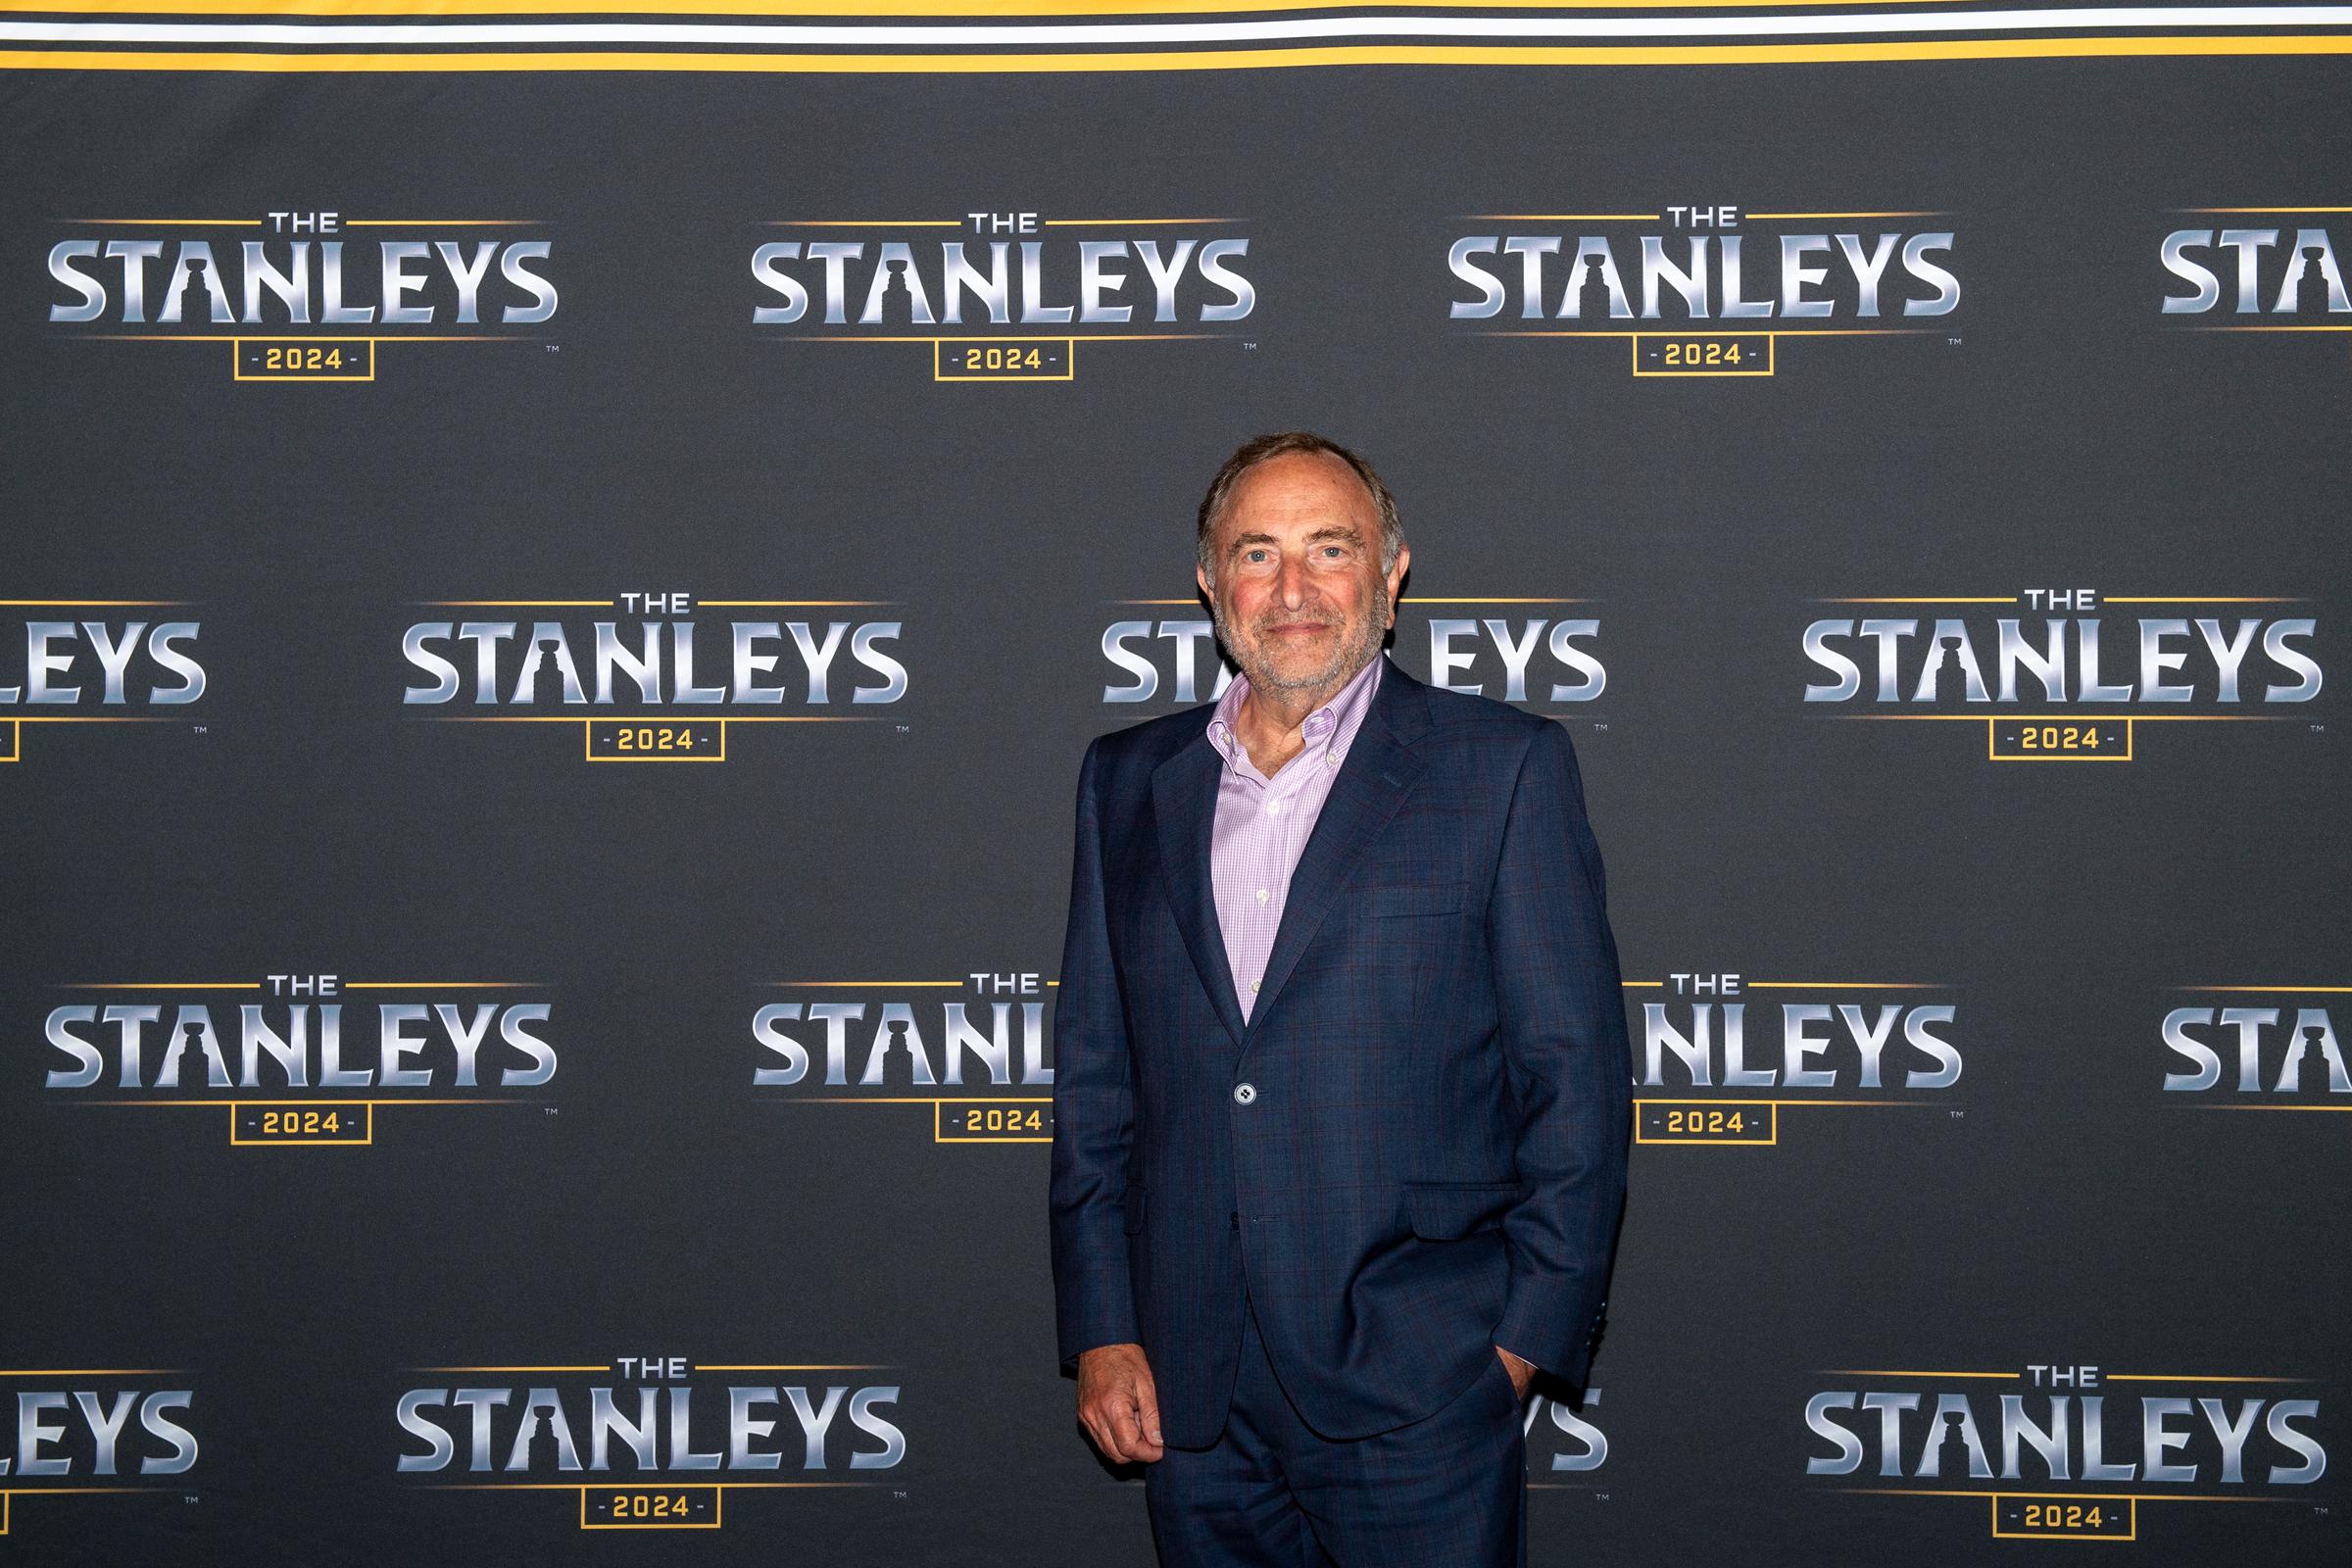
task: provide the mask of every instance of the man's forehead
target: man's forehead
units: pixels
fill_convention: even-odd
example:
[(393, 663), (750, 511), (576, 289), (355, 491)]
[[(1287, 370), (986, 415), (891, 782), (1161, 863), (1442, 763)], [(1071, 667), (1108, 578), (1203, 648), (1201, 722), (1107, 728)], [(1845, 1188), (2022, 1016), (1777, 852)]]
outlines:
[(1378, 525), (1377, 506), (1364, 482), (1346, 462), (1327, 453), (1289, 453), (1252, 466), (1239, 478), (1223, 522), (1228, 533), (1247, 528), (1254, 532), (1281, 522), (1318, 527), (1339, 526), (1359, 533)]

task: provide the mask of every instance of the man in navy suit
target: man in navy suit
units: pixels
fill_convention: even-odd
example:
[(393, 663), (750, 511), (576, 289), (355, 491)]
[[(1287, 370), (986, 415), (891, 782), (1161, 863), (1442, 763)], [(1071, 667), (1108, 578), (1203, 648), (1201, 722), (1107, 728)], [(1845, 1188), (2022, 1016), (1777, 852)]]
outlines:
[(1162, 1563), (1424, 1568), (1524, 1563), (1522, 1398), (1537, 1368), (1581, 1383), (1596, 1340), (1624, 1189), (1631, 1063), (1601, 869), (1568, 735), (1556, 722), (1415, 681), (1381, 655), (1409, 557), (1390, 491), (1363, 460), (1325, 439), (1295, 431), (1246, 444), (1218, 473), (1200, 509), (1198, 578), (1239, 675), (1217, 702), (1098, 738), (1082, 765), (1070, 912), (1060, 976), (1051, 1203), (1059, 1354), (1077, 1373), (1080, 1423), (1108, 1459), (1144, 1462), (1151, 1518)]

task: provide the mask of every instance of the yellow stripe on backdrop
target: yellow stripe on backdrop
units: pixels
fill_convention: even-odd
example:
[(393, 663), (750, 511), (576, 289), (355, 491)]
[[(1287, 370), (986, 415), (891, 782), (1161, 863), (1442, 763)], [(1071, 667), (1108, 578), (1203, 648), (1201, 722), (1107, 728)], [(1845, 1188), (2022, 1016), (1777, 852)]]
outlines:
[(419, 53), (300, 53), (170, 51), (0, 50), (0, 69), (297, 73), (585, 72), (826, 74), (1021, 74), (1284, 69), (1382, 66), (1573, 67), (1849, 63), (2019, 59), (2337, 55), (2352, 53), (2352, 35), (2300, 36), (2165, 36), (1958, 39), (1806, 44), (1528, 47), (1384, 45), (1221, 50), (926, 55), (548, 51)]

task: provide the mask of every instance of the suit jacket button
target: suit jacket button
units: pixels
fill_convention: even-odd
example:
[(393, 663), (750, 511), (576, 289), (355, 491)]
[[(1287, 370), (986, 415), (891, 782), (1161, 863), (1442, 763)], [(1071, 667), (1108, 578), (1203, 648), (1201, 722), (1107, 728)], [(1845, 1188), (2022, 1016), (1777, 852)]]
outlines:
[(1236, 1086), (1232, 1093), (1236, 1102), (1243, 1105), (1251, 1104), (1257, 1097), (1257, 1092), (1253, 1085), (1245, 1082)]

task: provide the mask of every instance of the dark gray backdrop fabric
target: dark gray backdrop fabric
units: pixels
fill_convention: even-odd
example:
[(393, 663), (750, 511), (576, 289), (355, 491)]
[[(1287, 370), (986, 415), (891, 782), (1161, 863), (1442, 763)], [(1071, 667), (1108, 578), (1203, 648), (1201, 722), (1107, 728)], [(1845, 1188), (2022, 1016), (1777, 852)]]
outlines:
[[(2166, 316), (2168, 233), (2230, 225), (2347, 235), (2340, 65), (2275, 59), (1112, 75), (16, 74), (0, 84), (0, 493), (8, 506), (2, 685), (29, 691), (34, 623), (193, 621), (194, 704), (148, 697), (181, 683), (144, 651), (123, 703), (84, 632), (42, 643), (75, 703), (0, 706), (7, 1300), (2, 1555), (29, 1562), (1096, 1563), (1150, 1559), (1140, 1485), (1105, 1471), (1055, 1370), (1024, 1005), (1051, 1024), (1078, 760), (1091, 735), (1177, 707), (1193, 506), (1234, 445), (1309, 426), (1383, 467), (1400, 499), (1414, 561), (1395, 655), (1431, 675), (1431, 620), (1592, 620), (1528, 664), (1527, 704), (1570, 727), (1607, 872), (1638, 1054), (1658, 1040), (1607, 1329), (1582, 1407), (1531, 1413), (1535, 1561), (1828, 1563), (2116, 1552), (2146, 1563), (2342, 1561), (2346, 1094), (2329, 1086), (2325, 988), (2346, 986), (2346, 778), (2334, 686), (2352, 368), (2337, 331), (2218, 333), (2226, 324), (2339, 325), (2312, 276), (2304, 307), (2270, 313), (2284, 252), (2260, 256), (2263, 312), (2237, 315), (2234, 252), (2202, 251), (2223, 304)], [(1630, 284), (1647, 213), (1934, 214), (1746, 220), (1752, 296), (1794, 230), (1950, 234), (1949, 312), (1856, 316), (1848, 272), (1826, 322), (1910, 335), (1780, 337), (1769, 377), (1632, 374), (1627, 338), (1499, 337), (1488, 328), (1672, 329), (1557, 318), (1565, 256), (1545, 274), (1545, 320), (1519, 312), (1517, 254), (1484, 259), (1510, 289), (1497, 318), (1454, 318), (1464, 235), (1609, 234)], [(1065, 382), (936, 381), (926, 344), (818, 340), (956, 330), (821, 313), (821, 268), (793, 273), (818, 295), (808, 320), (763, 326), (757, 247), (905, 239), (935, 281), (951, 229), (855, 226), (986, 213), (1217, 220), (1102, 231), (1246, 240), (1244, 319), (1195, 275), (1166, 342), (1131, 251), (1134, 322), (965, 329), (1078, 338)], [(212, 241), (226, 275), (268, 213), (336, 211), (367, 301), (379, 239), (547, 241), (543, 322), (452, 322), (454, 292), (428, 255), (433, 333), (372, 332), (373, 380), (240, 381), (224, 339), (268, 327), (122, 320), (120, 262), (105, 317), (58, 323), (62, 241)], [(725, 683), (732, 621), (898, 623), (810, 703), (788, 631), (772, 707), (566, 704), (551, 662), (525, 707), (522, 637), (554, 620), (592, 685), (592, 626), (621, 594), (693, 594), (699, 678)], [(2101, 622), (2104, 679), (2135, 683), (2142, 618), (2312, 620), (2285, 641), (2329, 677), (2309, 700), (2257, 640), (2230, 703), (2184, 628), (2186, 702), (1910, 701), (1938, 617), (1961, 619), (1989, 681), (1999, 616)], [(594, 1389), (687, 1391), (687, 1452), (727, 1453), (741, 1387), (774, 1469), (679, 1465), (661, 1393), (656, 1473), (588, 1464)], [(282, 1068), (242, 1083), (239, 1010), (341, 1005), (345, 1066), (369, 1083), (287, 1088)], [(473, 703), (474, 645), (445, 639), (461, 690), (446, 704), (403, 702), (434, 684), (402, 639), (412, 626), (514, 620), (499, 703)], [(1841, 637), (1862, 690), (1807, 702), (1818, 620), (1909, 617), (1898, 702), (1876, 702), (1878, 644)], [(374, 1102), (360, 1147), (262, 1147), (260, 1116)], [(945, 1075), (948, 1009), (1004, 1003), (1004, 1084), (964, 1049)], [(199, 1047), (156, 1080), (178, 1008), (202, 1005), (235, 1083), (208, 1083)], [(1147, 702), (1112, 702), (1114, 622), (1149, 620)], [(419, 1087), (381, 1082), (381, 1006), (409, 1004)], [(1453, 682), (1501, 696), (1506, 662), (1476, 625)], [(140, 1085), (96, 1009), (149, 1005)], [(1077, 294), (1076, 228), (1037, 238), (1051, 296)], [(1896, 1022), (1869, 1088), (1841, 1004)], [(2004, 1404), (2068, 1446), (2003, 1455)], [(449, 1016), (498, 1019), (460, 1084)], [(1765, 1083), (1725, 1084), (1727, 1005)], [(846, 1082), (828, 1085), (822, 1004), (864, 1004), (840, 1022)], [(602, 764), (628, 727), (679, 760)], [(2256, 1088), (2219, 1008), (2278, 1009), (2248, 1027)], [(2167, 1089), (2198, 1060), (2165, 1031), (2215, 1051), (2212, 1089)], [(582, 1464), (569, 1470), (532, 1389), (550, 1389)], [(2047, 611), (2030, 591), (2092, 589), (2091, 609)]]

